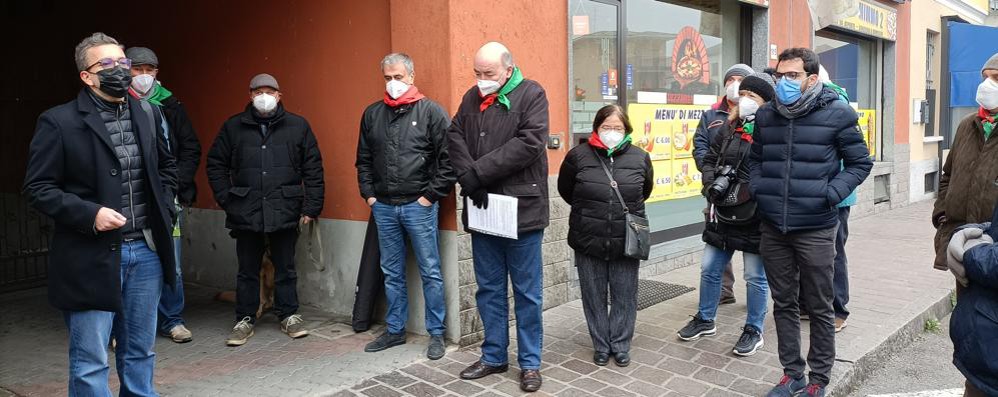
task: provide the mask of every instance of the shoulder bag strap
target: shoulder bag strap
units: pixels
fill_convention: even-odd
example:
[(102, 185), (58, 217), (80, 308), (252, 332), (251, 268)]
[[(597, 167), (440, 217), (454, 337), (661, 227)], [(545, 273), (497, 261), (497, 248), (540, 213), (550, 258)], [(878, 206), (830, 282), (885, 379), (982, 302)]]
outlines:
[(623, 208), (625, 214), (629, 213), (629, 209), (628, 209), (624, 200), (618, 188), (618, 185), (605, 163), (596, 151), (596, 149), (593, 149), (593, 152), (597, 159), (600, 163), (610, 182), (610, 185), (615, 193)]

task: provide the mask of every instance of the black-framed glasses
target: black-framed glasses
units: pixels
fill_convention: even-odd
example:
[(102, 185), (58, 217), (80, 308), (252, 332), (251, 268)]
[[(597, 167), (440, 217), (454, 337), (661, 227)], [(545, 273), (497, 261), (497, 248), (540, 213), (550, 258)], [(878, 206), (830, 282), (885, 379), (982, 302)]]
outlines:
[(811, 74), (804, 72), (800, 72), (792, 71), (790, 72), (781, 73), (779, 72), (773, 72), (773, 76), (775, 80), (779, 80), (784, 77), (786, 77), (792, 80), (796, 80), (799, 78), (803, 77), (805, 78)]
[(102, 70), (111, 68), (115, 66), (118, 66), (126, 69), (130, 69), (132, 65), (132, 60), (124, 57), (115, 59), (108, 57), (107, 58), (103, 58), (92, 64), (85, 69), (84, 70), (88, 71), (95, 66), (101, 66)]

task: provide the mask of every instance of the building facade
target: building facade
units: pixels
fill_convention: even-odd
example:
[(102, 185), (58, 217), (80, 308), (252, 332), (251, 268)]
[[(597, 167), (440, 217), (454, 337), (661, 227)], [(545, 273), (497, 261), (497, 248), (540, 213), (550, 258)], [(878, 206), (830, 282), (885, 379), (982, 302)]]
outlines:
[[(564, 153), (591, 133), (592, 116), (603, 104), (616, 103), (626, 108), (635, 127), (634, 142), (652, 154), (657, 184), (648, 208), (654, 242), (651, 259), (641, 263), (641, 278), (700, 263), (704, 200), (699, 195), (701, 181), (691, 158), (692, 136), (701, 113), (723, 95), (723, 71), (734, 63), (746, 63), (758, 70), (775, 65), (778, 53), (789, 47), (814, 47), (833, 80), (847, 89), (875, 161), (874, 173), (860, 188), (854, 216), (862, 216), (932, 197), (948, 132), (941, 114), (962, 109), (942, 106), (947, 17), (957, 16), (962, 23), (984, 25), (988, 14), (987, 0), (840, 0), (503, 0), (495, 2), (444, 0), (299, 1), (283, 4), (255, 0), (240, 2), (180, 2), (124, 9), (114, 25), (95, 11), (67, 10), (52, 1), (17, 2), (0, 22), (34, 38), (31, 43), (15, 43), (19, 54), (34, 60), (32, 73), (1, 93), (0, 123), (14, 135), (2, 154), (9, 163), (1, 184), (5, 208), (30, 214), (18, 196), (27, 146), (38, 113), (73, 96), (79, 88), (69, 56), (76, 41), (94, 31), (105, 31), (128, 45), (154, 48), (162, 62), (160, 80), (185, 103), (206, 152), (223, 121), (246, 106), (248, 78), (259, 72), (270, 72), (280, 81), (287, 109), (308, 118), (318, 138), (326, 171), (326, 204), (317, 226), (303, 228), (299, 246), (299, 295), (302, 302), (345, 317), (352, 313), (356, 279), (369, 211), (358, 192), (354, 163), (360, 115), (366, 106), (384, 96), (378, 61), (388, 52), (403, 51), (415, 58), (417, 87), (453, 114), (464, 92), (475, 84), (472, 60), (479, 45), (492, 40), (506, 43), (526, 78), (537, 80), (546, 90), (550, 106), (550, 180), (553, 187)], [(234, 242), (224, 228), (224, 215), (212, 199), (203, 170), (196, 179), (201, 190), (196, 207), (189, 209), (183, 241), (184, 280), (221, 289), (234, 289), (236, 268)], [(441, 245), (449, 340), (468, 345), (481, 339), (482, 327), (476, 308), (470, 237), (459, 226), (461, 206), (452, 195), (441, 208)], [(551, 224), (544, 236), (544, 308), (554, 307), (579, 297), (577, 276), (566, 241), (569, 208), (559, 197), (551, 197)], [(21, 246), (5, 245), (2, 286), (22, 275), (26, 258), (43, 258), (44, 243), (25, 248), (26, 236), (46, 233), (37, 217), (23, 216), (13, 221)], [(423, 323), (422, 294), (415, 268), (410, 268), (410, 331), (420, 332)], [(155, 10), (158, 26), (184, 26), (176, 29), (149, 29), (144, 17)]]

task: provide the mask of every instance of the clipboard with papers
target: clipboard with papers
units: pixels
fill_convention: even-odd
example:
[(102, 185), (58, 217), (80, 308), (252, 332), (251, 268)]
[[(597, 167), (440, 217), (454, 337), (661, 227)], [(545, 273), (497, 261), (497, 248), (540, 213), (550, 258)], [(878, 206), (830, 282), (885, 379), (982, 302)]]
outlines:
[(518, 199), (514, 197), (489, 193), (488, 198), (488, 207), (483, 209), (470, 204), (470, 200), (465, 203), (468, 219), (468, 228), (474, 231), (495, 236), (513, 239), (518, 239)]

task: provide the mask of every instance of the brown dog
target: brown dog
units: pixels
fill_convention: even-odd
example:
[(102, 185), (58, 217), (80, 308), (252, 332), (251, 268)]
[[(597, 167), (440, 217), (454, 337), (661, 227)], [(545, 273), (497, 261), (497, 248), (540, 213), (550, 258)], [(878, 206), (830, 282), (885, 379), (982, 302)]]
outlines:
[[(257, 319), (261, 318), (262, 314), (266, 311), (273, 308), (274, 302), (275, 278), (275, 268), (271, 258), (271, 253), (268, 241), (264, 243), (267, 245), (262, 260), (259, 277), (260, 285), (260, 304), (256, 314)], [(216, 294), (215, 299), (224, 302), (236, 303), (236, 291), (223, 291)]]

